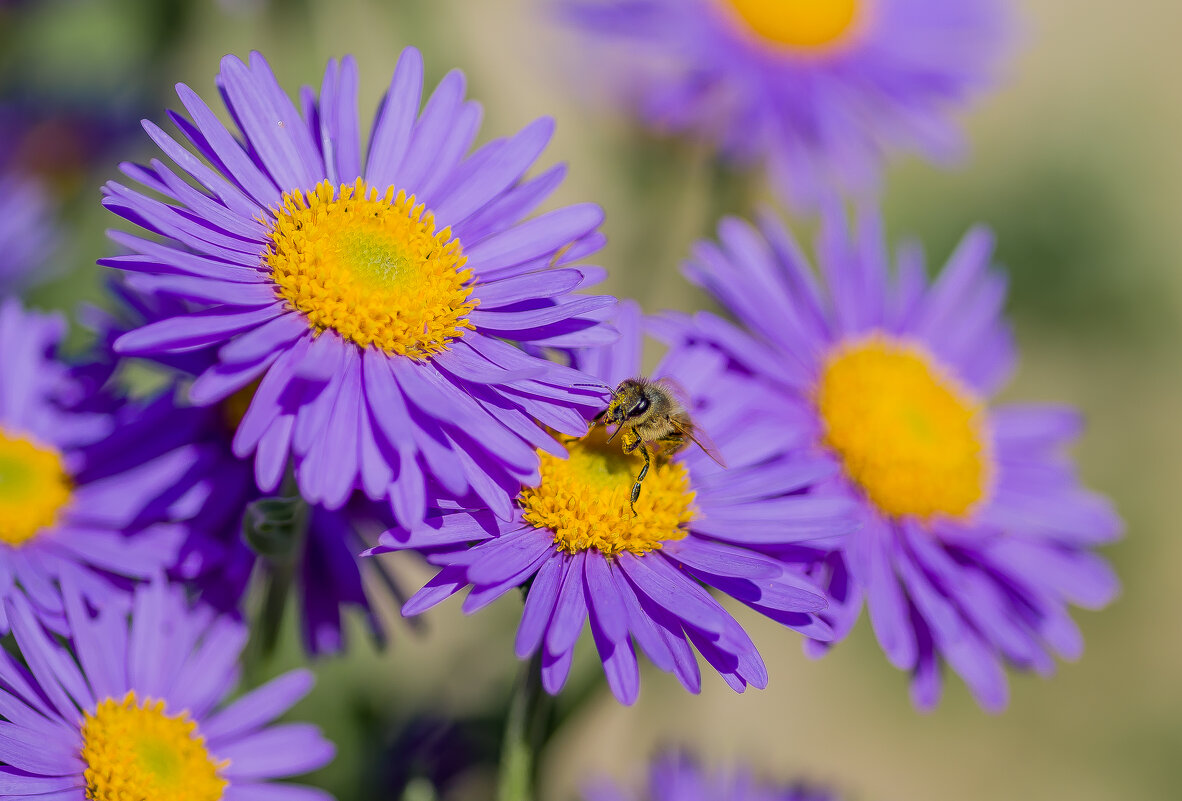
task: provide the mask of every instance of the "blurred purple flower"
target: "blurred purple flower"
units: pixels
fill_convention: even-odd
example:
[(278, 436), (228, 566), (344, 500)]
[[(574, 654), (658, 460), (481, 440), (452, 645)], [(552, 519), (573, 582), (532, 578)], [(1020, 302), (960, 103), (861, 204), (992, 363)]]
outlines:
[(836, 191), (859, 193), (876, 190), (883, 159), (900, 151), (915, 151), (932, 160), (949, 161), (961, 151), (961, 138), (950, 116), (990, 86), (1007, 37), (1008, 24), (1002, 0), (834, 0), (821, 2), (753, 0), (557, 0), (575, 27), (607, 40), (596, 68), (611, 71), (623, 94), (647, 123), (660, 129), (688, 133), (711, 142), (733, 160), (764, 162), (778, 190), (795, 206), (813, 207)]
[(0, 738), (0, 787), (5, 798), (84, 799), (148, 798), (157, 801), (282, 798), (327, 801), (332, 796), (310, 787), (270, 783), (274, 779), (310, 772), (330, 762), (335, 750), (314, 725), (296, 723), (269, 725), (310, 690), (313, 680), (309, 671), (292, 671), (226, 704), (239, 676), (238, 658), (248, 636), (242, 623), (214, 615), (208, 607), (189, 608), (181, 588), (158, 582), (141, 586), (135, 594), (129, 623), (126, 608), (105, 607), (93, 617), (69, 581), (64, 602), (74, 641), (72, 653), (45, 635), (29, 605), (19, 598), (8, 602), (16, 640), (28, 669), (0, 650), (0, 718), (4, 718), (5, 736)]
[[(696, 760), (684, 753), (673, 751), (662, 755), (654, 760), (649, 772), (647, 793), (640, 797), (644, 801), (838, 801), (838, 796), (832, 792), (799, 784), (778, 786), (759, 781), (746, 770), (737, 770), (729, 774), (720, 773), (706, 774)], [(596, 783), (584, 793), (585, 801), (634, 801), (638, 797), (611, 785)]]
[[(65, 624), (59, 585), (69, 580), (88, 602), (100, 608), (125, 595), (132, 580), (147, 578), (172, 566), (185, 535), (184, 527), (172, 523), (158, 501), (160, 489), (188, 466), (186, 449), (161, 456), (128, 428), (138, 413), (138, 407), (97, 401), (56, 353), (66, 325), (62, 317), (25, 311), (14, 298), (0, 303), (0, 603), (17, 596), (26, 597), (46, 625), (60, 632)], [(0, 631), (8, 632), (10, 621), (0, 612)]]
[[(553, 695), (566, 683), (575, 645), (588, 619), (612, 691), (622, 703), (632, 704), (640, 689), (633, 639), (662, 670), (674, 672), (688, 691), (700, 690), (700, 676), (692, 645), (735, 691), (766, 686), (768, 676), (761, 658), (744, 629), (702, 586), (718, 589), (783, 624), (817, 639), (828, 639), (831, 631), (816, 615), (827, 606), (825, 598), (796, 565), (751, 550), (847, 533), (856, 507), (846, 498), (817, 496), (810, 487), (839, 470), (833, 459), (793, 449), (799, 435), (757, 383), (729, 373), (715, 351), (686, 347), (671, 352), (656, 373), (683, 381), (697, 423), (718, 440), (731, 468), (723, 469), (698, 447), (687, 449), (670, 462), (654, 462), (632, 515), (629, 494), (642, 461), (638, 454), (625, 455), (600, 426), (582, 439), (568, 439), (569, 458), (543, 457), (541, 485), (522, 489), (510, 522), (479, 512), (447, 510), (421, 530), (386, 532), (371, 553), (423, 548), (441, 571), (403, 607), (403, 614), (414, 616), (471, 585), (462, 609), (471, 614), (517, 586), (529, 586), (515, 648), (520, 659), (541, 651), (542, 686)], [(617, 344), (584, 354), (579, 364), (610, 386), (639, 373), (642, 341), (639, 308), (623, 304), (615, 321), (623, 336)]]
[(54, 208), (47, 192), (38, 180), (11, 173), (0, 177), (0, 297), (18, 293), (26, 287), (39, 282), (47, 277), (56, 245), (55, 240), (56, 230), (53, 222)]
[(0, 98), (0, 171), (16, 173), (36, 179), (44, 184), (51, 193), (61, 198), (93, 189), (88, 175), (97, 168), (106, 169), (112, 157), (125, 150), (137, 139), (140, 132), (137, 122), (146, 107), (146, 93), (132, 81), (121, 88), (117, 95), (102, 92), (87, 94), (55, 92), (52, 87), (19, 87)]
[[(257, 488), (250, 462), (233, 455), (231, 442), (254, 389), (249, 387), (217, 404), (197, 408), (183, 400), (185, 382), (214, 363), (212, 353), (188, 353), (170, 359), (168, 365), (180, 375), (145, 403), (123, 434), (157, 456), (189, 452), (188, 470), (176, 473), (158, 487), (157, 503), (165, 505), (168, 519), (183, 522), (188, 532), (170, 576), (195, 588), (202, 599), (224, 613), (239, 612), (252, 576), (262, 560), (243, 538), (243, 517), (250, 505), (268, 495)], [(311, 653), (334, 652), (345, 648), (342, 614), (351, 607), (362, 611), (376, 640), (386, 636), (378, 616), (370, 606), (357, 554), (371, 544), (364, 537), (373, 537), (394, 523), (387, 506), (358, 497), (336, 511), (319, 506), (310, 507), (294, 552), (295, 588), (300, 601), (299, 623), (305, 647)], [(123, 303), (118, 317), (93, 309), (88, 310), (87, 322), (100, 340), (87, 378), (94, 386), (109, 387), (119, 362), (109, 345), (127, 330), (177, 313), (184, 306), (155, 296), (128, 294), (120, 284), (112, 283), (111, 290)], [(394, 589), (393, 579), (367, 559), (368, 566), (384, 586)]]
[(1119, 588), (1110, 566), (1091, 549), (1116, 538), (1123, 526), (1107, 500), (1082, 488), (1063, 449), (1079, 434), (1080, 418), (1073, 410), (1051, 406), (986, 404), (1009, 376), (1015, 357), (1010, 331), (1001, 315), (1006, 295), (1006, 279), (990, 269), (993, 240), (988, 230), (975, 229), (966, 235), (937, 279), (928, 284), (922, 252), (913, 242), (902, 248), (892, 272), (877, 212), (866, 211), (851, 234), (841, 214), (826, 217), (817, 249), (823, 281), (819, 285), (798, 245), (779, 222), (766, 216), (757, 229), (731, 218), (719, 225), (719, 242), (700, 242), (686, 268), (687, 276), (712, 294), (748, 328), (744, 332), (708, 313), (666, 319), (666, 336), (717, 349), (735, 373), (773, 385), (783, 406), (812, 421), (806, 430), (813, 447), (838, 457), (845, 469), (830, 488), (859, 501), (862, 526), (846, 537), (837, 553), (816, 547), (816, 577), (827, 584), (832, 606), (823, 614), (841, 636), (853, 625), (865, 596), (876, 636), (893, 665), (912, 673), (912, 700), (924, 710), (939, 702), (942, 661), (960, 674), (982, 706), (995, 711), (1005, 706), (1008, 692), (1002, 661), (1045, 674), (1053, 671), (1052, 651), (1070, 659), (1080, 655), (1083, 640), (1067, 613), (1067, 603), (1098, 609), (1111, 601)]
[(184, 145), (148, 121), (143, 124), (154, 141), (205, 193), (157, 160), (148, 166), (122, 165), (127, 175), (168, 200), (161, 202), (112, 182), (105, 187), (107, 208), (169, 241), (163, 244), (118, 232), (111, 236), (134, 254), (103, 261), (132, 274), (127, 283), (136, 291), (166, 294), (191, 304), (190, 310), (127, 333), (116, 344), (121, 353), (158, 358), (195, 351), (217, 355), (193, 385), (189, 397), (200, 406), (221, 401), (256, 380), (260, 383), (236, 432), (233, 451), (243, 458), (254, 452), (256, 482), (266, 493), (276, 489), (292, 456), (302, 496), (329, 509), (339, 509), (357, 487), (373, 500), (386, 500), (403, 526), (421, 522), (429, 494), (488, 506), (508, 520), (513, 492), (538, 476), (537, 447), (554, 441), (534, 420), (564, 434), (582, 434), (585, 411), (600, 402), (593, 391), (571, 387), (580, 374), (522, 351), (505, 340), (543, 349), (596, 345), (615, 336), (602, 321), (614, 299), (571, 294), (603, 277), (601, 268), (555, 268), (600, 248), (602, 211), (592, 204), (571, 205), (522, 222), (563, 179), (561, 166), (525, 180), (554, 126), (548, 118), (466, 155), (479, 129), (480, 106), (463, 100), (464, 78), (457, 70), (448, 74), (420, 112), (421, 55), (404, 50), (363, 153), (357, 117), (358, 73), (353, 58), (329, 62), (320, 96), (305, 87), (296, 109), (258, 53), (248, 63), (226, 56), (218, 85), (244, 140), (237, 139), (192, 90), (181, 84), (177, 91), (192, 120), (170, 112)]

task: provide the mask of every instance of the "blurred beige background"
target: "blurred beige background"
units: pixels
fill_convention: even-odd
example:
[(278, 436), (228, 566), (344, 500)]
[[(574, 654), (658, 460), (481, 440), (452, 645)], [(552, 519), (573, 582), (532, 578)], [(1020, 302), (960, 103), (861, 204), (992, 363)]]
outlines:
[[(622, 709), (603, 688), (565, 724), (544, 755), (542, 801), (573, 799), (580, 781), (598, 773), (638, 782), (653, 748), (668, 742), (690, 744), (715, 765), (746, 759), (772, 778), (808, 777), (833, 782), (851, 798), (884, 801), (1116, 800), (1182, 798), (1182, 538), (1175, 519), (1182, 480), (1182, 125), (1182, 5), (1174, 0), (1032, 0), (1014, 5), (1026, 30), (1001, 87), (966, 116), (972, 154), (962, 169), (946, 172), (910, 159), (891, 167), (886, 198), (891, 236), (919, 234), (938, 263), (969, 224), (980, 220), (998, 228), (1001, 258), (1014, 270), (1012, 305), (1024, 360), (1007, 398), (1073, 402), (1085, 410), (1090, 428), (1077, 451), (1087, 483), (1114, 496), (1129, 525), (1125, 541), (1108, 550), (1126, 586), (1122, 598), (1104, 613), (1077, 613), (1087, 644), (1085, 656), (1050, 679), (1014, 677), (1010, 709), (996, 718), (980, 712), (954, 677), (937, 712), (920, 716), (908, 703), (905, 676), (887, 665), (865, 624), (823, 661), (803, 659), (797, 637), (744, 610), (736, 610), (766, 657), (772, 685), (739, 697), (709, 675), (701, 697), (689, 696), (671, 676), (647, 669), (638, 705)], [(611, 292), (639, 296), (648, 311), (705, 304), (674, 270), (692, 239), (710, 230), (716, 210), (768, 197), (758, 185), (712, 196), (703, 170), (676, 169), (694, 158), (687, 148), (654, 146), (573, 86), (572, 38), (545, 16), (545, 0), (432, 0), (198, 4), (184, 37), (159, 58), (159, 68), (210, 97), (219, 56), (261, 49), (287, 87), (318, 82), (325, 58), (352, 52), (361, 63), (363, 120), (375, 105), (403, 45), (418, 45), (434, 81), (454, 65), (467, 71), (471, 95), (486, 105), (484, 138), (511, 133), (539, 114), (555, 115), (559, 131), (547, 157), (570, 162), (570, 175), (555, 202), (594, 200), (606, 207), (611, 244), (597, 260), (611, 270)], [(324, 720), (342, 755), (321, 778), (348, 799), (364, 738), (348, 717), (404, 707), (468, 714), (502, 702), (515, 670), (510, 641), (521, 603), (510, 595), (476, 619), (466, 619), (455, 601), (429, 615), (425, 637), (394, 621), (395, 647), (382, 654), (366, 648), (319, 665), (320, 685), (298, 714)], [(124, 57), (120, 38), (137, 36), (135, 20), (94, 14), (105, 39), (79, 34), (89, 47), (73, 63)], [(80, 264), (103, 254), (98, 232), (110, 222), (97, 213), (82, 224), (92, 235), (80, 249)], [(655, 159), (679, 174), (678, 183), (652, 184), (648, 170)], [(410, 560), (390, 562), (411, 584), (425, 575)], [(73, 40), (47, 24), (43, 36), (63, 48)], [(57, 286), (48, 295), (63, 304), (79, 290)], [(578, 670), (598, 670), (588, 648)], [(95, 269), (79, 273), (93, 290)], [(471, 797), (488, 791), (476, 780)]]

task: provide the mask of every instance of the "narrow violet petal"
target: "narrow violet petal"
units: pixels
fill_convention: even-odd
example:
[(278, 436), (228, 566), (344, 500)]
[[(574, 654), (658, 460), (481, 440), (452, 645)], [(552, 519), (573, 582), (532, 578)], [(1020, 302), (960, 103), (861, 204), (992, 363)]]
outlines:
[(548, 624), (557, 602), (560, 583), (564, 575), (565, 559), (556, 555), (541, 566), (528, 590), (515, 642), (515, 652), (518, 658), (524, 659), (533, 654), (540, 646)]

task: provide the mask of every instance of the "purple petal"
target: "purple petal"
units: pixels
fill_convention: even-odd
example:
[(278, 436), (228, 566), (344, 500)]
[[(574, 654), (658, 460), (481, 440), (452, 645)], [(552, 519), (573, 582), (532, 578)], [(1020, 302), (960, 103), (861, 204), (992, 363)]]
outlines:
[(335, 755), (335, 747), (322, 736), (318, 727), (310, 724), (285, 724), (267, 729), (240, 740), (222, 746), (216, 757), (231, 762), (221, 773), (233, 784), (235, 780), (281, 777), (311, 772), (330, 762)]
[(235, 700), (232, 704), (208, 717), (201, 725), (201, 732), (214, 749), (221, 739), (232, 738), (261, 727), (275, 720), (309, 692), (315, 679), (309, 670), (295, 670), (268, 682)]

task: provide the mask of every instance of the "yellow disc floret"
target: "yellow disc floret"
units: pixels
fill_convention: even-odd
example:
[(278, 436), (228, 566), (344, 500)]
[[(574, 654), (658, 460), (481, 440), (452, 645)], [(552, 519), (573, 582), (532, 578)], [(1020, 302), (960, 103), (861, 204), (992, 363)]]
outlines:
[(29, 439), (7, 432), (0, 427), (0, 541), (11, 546), (19, 546), (31, 540), (41, 531), (54, 525), (61, 511), (71, 498), (72, 483), (59, 452), (51, 447), (38, 444)]
[(584, 438), (563, 438), (570, 455), (565, 460), (541, 451), (541, 482), (538, 487), (525, 489), (518, 498), (527, 523), (553, 531), (555, 544), (559, 550), (570, 553), (594, 549), (607, 557), (626, 551), (641, 555), (660, 548), (664, 542), (679, 540), (687, 535), (687, 524), (692, 520), (694, 492), (690, 489), (688, 472), (681, 463), (670, 461), (654, 462), (645, 478), (634, 516), (629, 504), (630, 493), (644, 460), (638, 453), (624, 454), (618, 443), (607, 443), (605, 429), (597, 426)]
[(932, 357), (920, 345), (878, 335), (837, 346), (826, 361), (816, 392), (816, 400), (825, 428), (825, 442), (841, 456), (847, 473), (883, 513), (893, 516), (967, 516), (988, 491), (989, 463), (983, 404), (943, 372)]
[(472, 271), (462, 269), (466, 261), (459, 241), (451, 236), (450, 228), (436, 232), (433, 215), (404, 192), (388, 188), (382, 198), (361, 179), (337, 189), (326, 180), (306, 195), (299, 190), (285, 195), (283, 207), (276, 215), (265, 260), (281, 297), (305, 316), (311, 328), (321, 332), (329, 328), (356, 344), (420, 360), (439, 353), (473, 326), (467, 318), (477, 304), (467, 284)]
[(753, 33), (773, 45), (806, 50), (828, 47), (847, 36), (854, 27), (862, 10), (860, 0), (721, 0)]
[(216, 762), (208, 751), (194, 721), (184, 712), (173, 715), (166, 714), (164, 701), (147, 698), (141, 703), (133, 690), (120, 701), (109, 698), (99, 703), (94, 713), (87, 713), (81, 728), (83, 743), (81, 756), (85, 764), (86, 798), (95, 801), (219, 801), (229, 783), (218, 775), (229, 761)]

